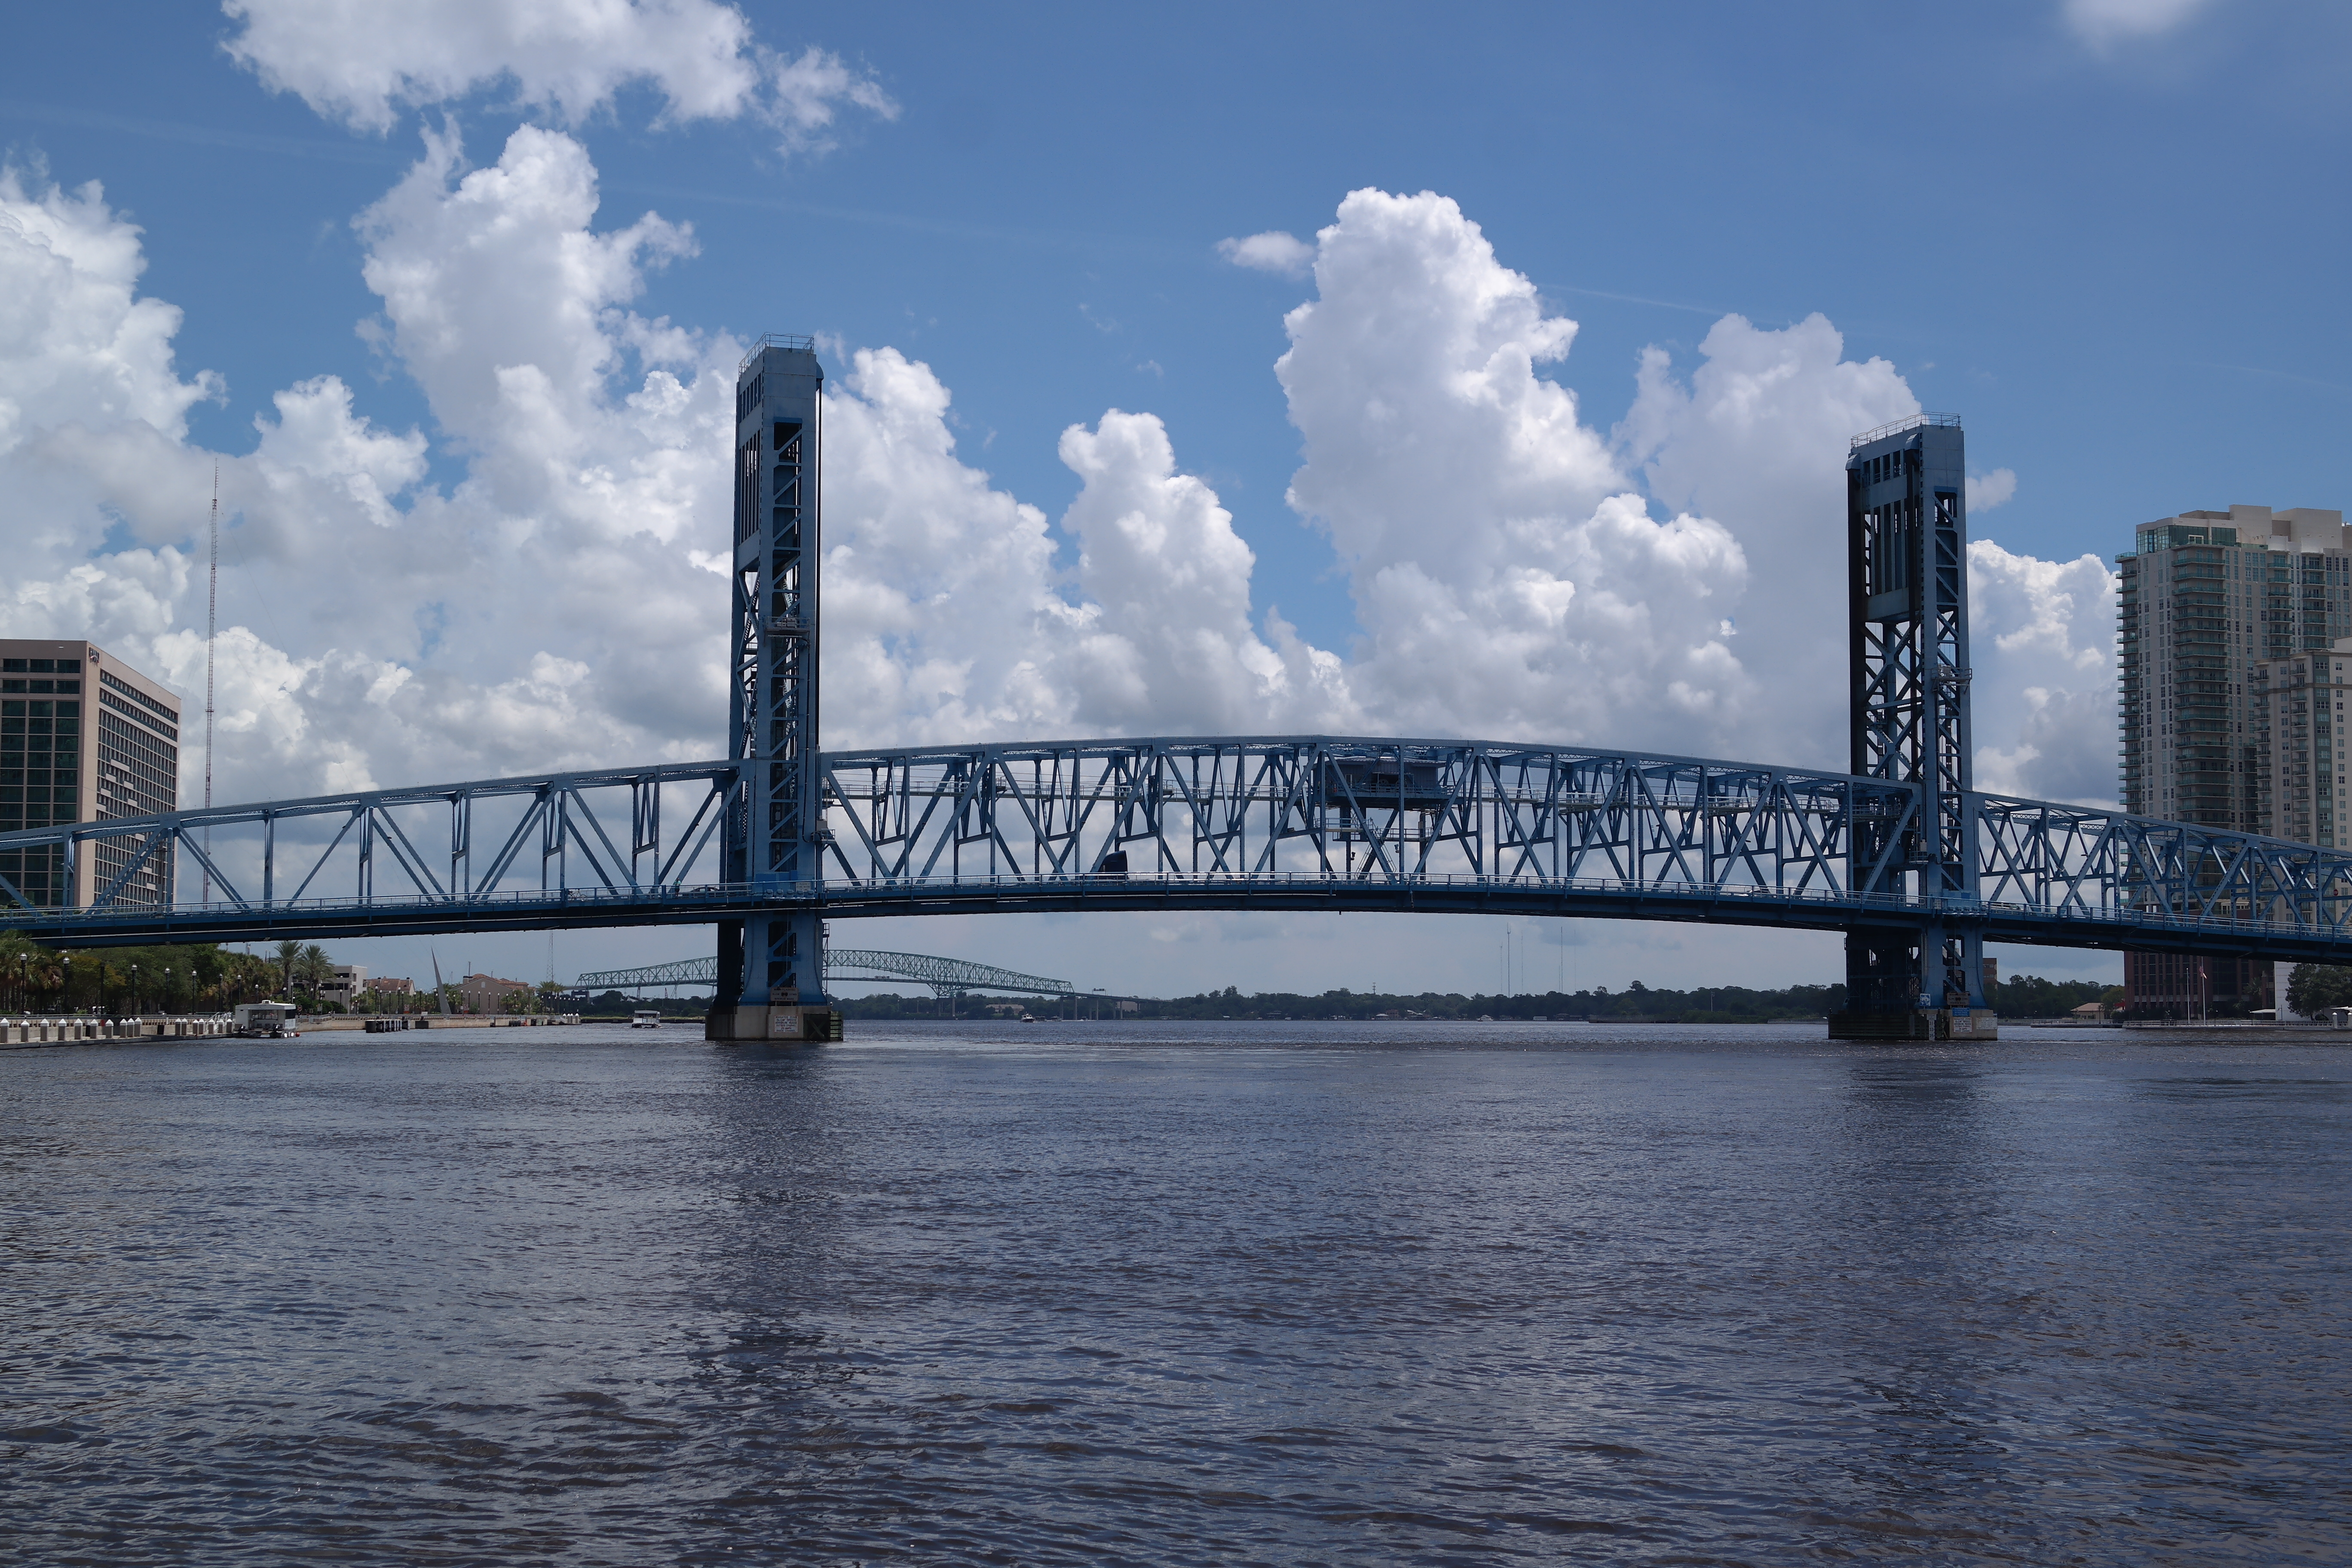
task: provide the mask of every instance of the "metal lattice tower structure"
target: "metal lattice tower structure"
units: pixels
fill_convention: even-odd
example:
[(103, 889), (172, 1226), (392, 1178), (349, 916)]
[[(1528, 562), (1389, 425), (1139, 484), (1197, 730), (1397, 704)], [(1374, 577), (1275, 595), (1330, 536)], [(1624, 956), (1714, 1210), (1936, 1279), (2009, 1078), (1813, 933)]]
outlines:
[[(1917, 812), (1907, 825), (1887, 821), (1857, 829), (1858, 861), (1870, 868), (1857, 890), (1871, 893), (1906, 892), (1944, 904), (1975, 905), (1978, 895), (1977, 824), (1972, 806), (1964, 437), (1957, 416), (1923, 414), (1854, 437), (1847, 464), (1847, 532), (1849, 574), (1851, 773), (1916, 786)], [(1894, 1016), (1925, 1012), (1985, 1005), (1982, 922), (1936, 920), (1922, 929), (1856, 927), (1846, 938), (1849, 1024), (1862, 1033), (1891, 1033)]]
[[(822, 370), (809, 338), (771, 334), (755, 345), (739, 368), (732, 571), (730, 758), (748, 763), (748, 789), (724, 825), (721, 858), (728, 881), (778, 894), (819, 878), (823, 835), (816, 647), (820, 610)], [(713, 1027), (724, 1037), (774, 1034), (767, 1011), (823, 1005), (822, 926), (814, 912), (759, 913), (720, 925)]]

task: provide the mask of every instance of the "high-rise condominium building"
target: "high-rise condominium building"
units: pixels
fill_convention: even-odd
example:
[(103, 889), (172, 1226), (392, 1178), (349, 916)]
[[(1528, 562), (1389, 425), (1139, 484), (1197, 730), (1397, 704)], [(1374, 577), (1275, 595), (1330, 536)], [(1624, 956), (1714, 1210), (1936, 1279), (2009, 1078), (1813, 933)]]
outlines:
[[(2126, 810), (2206, 826), (2329, 842), (2341, 828), (2326, 800), (2282, 794), (2276, 773), (2278, 733), (2262, 733), (2269, 708), (2257, 694), (2277, 685), (2287, 661), (2309, 662), (2352, 633), (2352, 537), (2339, 510), (2232, 506), (2225, 511), (2190, 511), (2144, 525), (2118, 563), (2123, 801)], [(2270, 1003), (2272, 971), (2266, 963), (2126, 953), (2126, 986), (2134, 1012), (2187, 1016)]]
[[(176, 808), (180, 700), (164, 686), (88, 641), (0, 638), (0, 832), (79, 822), (152, 815)], [(131, 858), (129, 849), (102, 845), (71, 861), (58, 849), (0, 852), (0, 873), (36, 905), (88, 906), (97, 893), (115, 884)], [(118, 900), (148, 904), (168, 902), (174, 870), (169, 852), (160, 850), (115, 889)]]
[(2347, 773), (2346, 705), (2352, 684), (2352, 638), (2338, 638), (2327, 648), (2256, 663), (2249, 682), (2253, 726), (2261, 766), (2265, 832), (2277, 837), (2329, 846), (2352, 843), (2352, 825), (2343, 817)]
[(2352, 635), (2352, 535), (2337, 510), (2236, 506), (2226, 511), (2189, 511), (2139, 527), (2134, 552), (2119, 558), (2124, 805), (2130, 811), (2208, 826), (2253, 832), (2271, 832), (2248, 683), (2255, 663), (2328, 648), (2336, 638)]

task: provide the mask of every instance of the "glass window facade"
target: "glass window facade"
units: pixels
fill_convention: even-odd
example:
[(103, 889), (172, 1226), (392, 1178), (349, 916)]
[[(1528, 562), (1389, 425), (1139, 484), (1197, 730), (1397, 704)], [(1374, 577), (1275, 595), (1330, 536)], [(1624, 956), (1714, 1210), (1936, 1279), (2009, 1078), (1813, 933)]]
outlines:
[[(150, 683), (88, 642), (22, 640), (0, 643), (0, 832), (49, 830), (84, 821), (152, 816), (173, 810), (177, 803), (179, 702), (144, 689)], [(0, 871), (28, 902), (52, 906), (80, 905), (111, 887), (116, 899), (148, 905), (170, 901), (175, 868), (168, 853), (137, 863), (135, 848), (92, 845), (77, 860), (63, 845), (0, 851)]]
[[(80, 701), (10, 695), (0, 696), (0, 832), (70, 823), (79, 819), (82, 708)], [(57, 847), (0, 853), (0, 870), (29, 902), (53, 905), (67, 901), (64, 852)]]

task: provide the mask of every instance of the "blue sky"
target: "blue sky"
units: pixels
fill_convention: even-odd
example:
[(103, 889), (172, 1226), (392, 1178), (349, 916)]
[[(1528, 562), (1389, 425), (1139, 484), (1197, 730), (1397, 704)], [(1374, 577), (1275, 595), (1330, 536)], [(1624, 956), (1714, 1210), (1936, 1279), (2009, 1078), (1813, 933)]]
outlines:
[[(602, 194), (594, 234), (658, 217), (688, 229), (601, 305), (701, 335), (816, 331), (841, 377), (856, 350), (897, 349), (946, 388), (956, 460), (1043, 515), (1055, 567), (1076, 569), (1082, 482), (1059, 443), (1115, 409), (1157, 416), (1179, 471), (1212, 489), (1251, 552), (1245, 633), (1276, 607), (1307, 644), (1356, 659), (1355, 712), (1407, 725), (1416, 710), (1374, 656), (1368, 568), (1343, 510), (1307, 521), (1285, 498), (1302, 468), (1302, 415), (1273, 369), (1315, 280), (1233, 265), (1217, 242), (1276, 230), (1312, 243), (1352, 190), (1446, 197), (1576, 338), (1536, 374), (1575, 393), (1580, 426), (1619, 442), (1622, 477), (1655, 507), (1717, 517), (1746, 550), (1744, 703), (1763, 718), (1624, 734), (1626, 743), (1760, 744), (1809, 657), (1773, 641), (1771, 601), (1835, 603), (1836, 531), (1740, 514), (1735, 455), (1701, 456), (1679, 489), (1622, 442), (1645, 348), (1706, 404), (1701, 342), (1728, 313), (1778, 334), (1818, 313), (1843, 336), (1843, 364), (1886, 361), (1886, 387), (1966, 417), (1973, 468), (2013, 475), (2013, 498), (1974, 520), (2019, 565), (2016, 691), (2039, 681), (2033, 616), (2077, 658), (2108, 614), (2078, 568), (2066, 604), (2048, 613), (2061, 565), (2125, 546), (2133, 524), (2192, 506), (2346, 504), (2345, 119), (2352, 16), (2337, 5), (2109, 0), (1953, 7), (1198, 7), (1144, 17), (1099, 7), (741, 7), (751, 46), (787, 62), (822, 49), (841, 80), (822, 129), (793, 132), (780, 87), (700, 119), (679, 108), (677, 79), (638, 76), (568, 105), (520, 100), (562, 38), (515, 52), (357, 9), (340, 29), (311, 26), (273, 2), (239, 9), (61, 6), (15, 17), (0, 73), (0, 135), (25, 200), (100, 181), (108, 214), (142, 230), (138, 293), (184, 312), (169, 347), (178, 377), (217, 372), (168, 437), (178, 453), (257, 463), (256, 422), (282, 390), (332, 375), (378, 438), (423, 437), (415, 471), (383, 447), (395, 530), (495, 466), (495, 438), (453, 415), (463, 353), (433, 373), (398, 336), (420, 321), (368, 280), (369, 260), (457, 242), (444, 219), (380, 208), (439, 133), (458, 144), (435, 190), (498, 163), (517, 126), (537, 125), (581, 150)], [(321, 576), (333, 527), (261, 522), (255, 501), (224, 584), (224, 619), (252, 629), (257, 670), (362, 658), (455, 686), (523, 683), (535, 658), (601, 667), (611, 657), (505, 607), (543, 565), (482, 556), (362, 629)], [(1591, 980), (1830, 978), (1834, 943), (1598, 928), (1574, 934)], [(434, 748), (329, 731), (323, 674), (254, 695), (250, 784), (298, 784), (326, 752), (386, 784)], [(182, 513), (90, 484), (42, 488), (58, 582), (79, 556), (121, 575), (187, 538)], [(2018, 789), (2092, 798), (2100, 757), (2059, 765), (2059, 729), (2094, 749), (2105, 689), (2088, 676), (1988, 726)], [(1236, 928), (1210, 921), (1154, 944), (1104, 935), (1105, 984), (1277, 983)], [(185, 583), (134, 616), (20, 592), (11, 631), (93, 636), (184, 660)], [(342, 58), (454, 70), (457, 89), (410, 88), (377, 127), (264, 83), (338, 81)], [(1491, 966), (1492, 934), (1465, 921), (1378, 940), (1444, 984), (1475, 984)], [(1359, 942), (1286, 931), (1301, 981), (1344, 984)], [(614, 697), (611, 746), (689, 744), (628, 705)], [(1097, 715), (1081, 728), (1186, 727), (1182, 702)], [(638, 950), (645, 937), (576, 941), (583, 964)], [(1544, 709), (1516, 699), (1493, 708), (1496, 723), (1542, 724)], [(1064, 597), (1116, 605), (1116, 584), (1057, 583)], [(941, 946), (941, 928), (910, 927), (873, 945)], [(951, 741), (909, 710), (892, 734)], [(1603, 704), (1562, 725), (1636, 724)], [(951, 936), (983, 958), (1011, 930)], [(651, 361), (610, 366), (607, 403)], [(474, 773), (502, 758), (495, 747), (445, 758)]]

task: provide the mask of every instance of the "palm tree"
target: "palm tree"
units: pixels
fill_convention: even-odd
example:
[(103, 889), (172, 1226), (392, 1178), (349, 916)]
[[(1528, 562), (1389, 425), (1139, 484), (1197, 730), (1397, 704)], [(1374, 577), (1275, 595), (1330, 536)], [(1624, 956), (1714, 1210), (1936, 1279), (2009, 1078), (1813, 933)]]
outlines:
[(303, 990), (315, 998), (333, 975), (333, 964), (321, 947), (313, 944), (302, 949), (293, 969)]
[(290, 994), (294, 986), (295, 967), (301, 955), (302, 944), (296, 941), (287, 940), (277, 943), (277, 961), (283, 975), (284, 989)]

